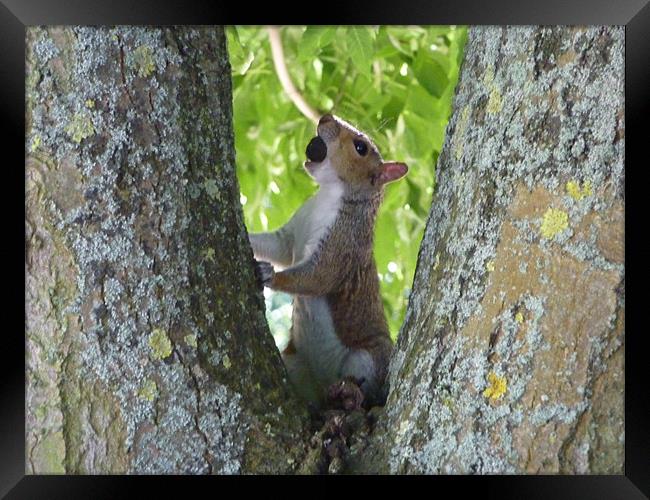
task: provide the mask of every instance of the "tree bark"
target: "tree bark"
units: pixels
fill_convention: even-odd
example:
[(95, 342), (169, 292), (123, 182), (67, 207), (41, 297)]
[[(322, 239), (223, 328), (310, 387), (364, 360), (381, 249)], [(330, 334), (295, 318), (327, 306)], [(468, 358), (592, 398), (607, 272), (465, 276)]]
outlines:
[(306, 415), (287, 390), (284, 368), (265, 321), (262, 293), (256, 288), (234, 166), (230, 72), (223, 28), (28, 28), (27, 32), (26, 175), (26, 465), (27, 473), (217, 473), (293, 471), (302, 452)]
[(481, 27), (471, 28), (446, 140), (437, 168), (437, 187), (422, 243), (407, 313), (390, 369), (390, 397), (368, 448), (354, 456), (353, 470), (360, 472), (438, 473), (623, 473), (624, 460), (623, 392), (624, 383), (624, 27)]

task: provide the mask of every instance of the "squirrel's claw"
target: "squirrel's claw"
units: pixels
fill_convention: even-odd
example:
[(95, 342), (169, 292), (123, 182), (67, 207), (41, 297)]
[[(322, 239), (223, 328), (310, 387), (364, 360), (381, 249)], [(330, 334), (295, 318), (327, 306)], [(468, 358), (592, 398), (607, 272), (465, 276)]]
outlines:
[(275, 275), (275, 272), (272, 264), (268, 262), (256, 260), (254, 269), (255, 271), (255, 275), (259, 288), (263, 289), (264, 286), (268, 286), (272, 280)]

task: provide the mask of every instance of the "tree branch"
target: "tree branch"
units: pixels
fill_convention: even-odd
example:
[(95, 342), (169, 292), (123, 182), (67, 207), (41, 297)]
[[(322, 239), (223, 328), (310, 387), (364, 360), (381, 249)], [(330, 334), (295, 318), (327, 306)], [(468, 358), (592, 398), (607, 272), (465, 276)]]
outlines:
[(290, 77), (286, 66), (280, 34), (278, 28), (272, 27), (268, 27), (269, 39), (271, 47), (274, 64), (277, 75), (286, 94), (305, 117), (306, 117), (316, 124), (321, 116), (315, 109), (310, 106), (296, 88)]

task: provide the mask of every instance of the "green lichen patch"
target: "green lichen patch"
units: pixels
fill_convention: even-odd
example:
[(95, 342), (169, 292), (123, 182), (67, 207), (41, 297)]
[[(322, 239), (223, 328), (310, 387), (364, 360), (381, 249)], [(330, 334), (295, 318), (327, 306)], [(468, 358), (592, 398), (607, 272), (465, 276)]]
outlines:
[(491, 114), (495, 114), (499, 113), (502, 109), (503, 105), (503, 101), (502, 96), (498, 89), (496, 87), (491, 89), (487, 106), (486, 111)]
[(152, 48), (146, 45), (142, 45), (133, 52), (133, 63), (136, 69), (138, 75), (145, 78), (151, 75), (155, 69), (155, 63), (153, 59), (153, 53)]
[(158, 389), (157, 385), (155, 381), (151, 379), (147, 379), (140, 388), (138, 392), (138, 396), (151, 402), (154, 401), (158, 394)]
[(185, 343), (189, 346), (194, 347), (192, 348), (197, 348), (197, 336), (194, 334), (189, 334), (184, 337), (184, 339)]
[(209, 248), (204, 251), (204, 256), (205, 260), (207, 260), (211, 262), (215, 262), (214, 261), (215, 250), (213, 248)]
[(30, 71), (26, 79), (26, 86), (29, 92), (34, 92), (38, 84), (41, 79), (42, 75), (39, 70), (32, 66)]
[(156, 328), (151, 333), (148, 341), (151, 351), (152, 356), (156, 359), (163, 359), (172, 354), (172, 344), (166, 333), (162, 329)]
[(226, 354), (225, 354), (222, 361), (225, 368), (228, 369), (232, 366), (232, 364), (228, 355)]
[(44, 434), (38, 441), (36, 445), (30, 452), (30, 461), (34, 467), (33, 473), (39, 473), (44, 472), (48, 474), (62, 474), (66, 473), (65, 467), (63, 461), (65, 454), (65, 444), (62, 433), (59, 431)]
[(494, 68), (491, 63), (486, 69), (483, 81), (490, 93), (489, 92), (488, 102), (486, 108), (486, 112), (490, 114), (497, 114), (502, 110), (503, 104), (503, 99), (501, 94), (494, 82)]
[(38, 149), (41, 144), (41, 137), (37, 135), (33, 137), (30, 147), (30, 151), (33, 152), (34, 152)]
[(565, 211), (553, 208), (549, 208), (544, 214), (540, 230), (543, 237), (547, 239), (551, 239), (568, 227), (568, 215)]
[(492, 86), (494, 79), (494, 66), (490, 63), (485, 70), (485, 74), (483, 80), (484, 84), (489, 87)]
[(209, 196), (215, 200), (219, 200), (221, 196), (219, 187), (217, 185), (215, 179), (209, 179), (204, 182), (204, 188)]
[(86, 113), (76, 113), (72, 118), (72, 119), (65, 128), (65, 130), (72, 140), (78, 144), (83, 140), (93, 135), (95, 132), (94, 126), (90, 115)]

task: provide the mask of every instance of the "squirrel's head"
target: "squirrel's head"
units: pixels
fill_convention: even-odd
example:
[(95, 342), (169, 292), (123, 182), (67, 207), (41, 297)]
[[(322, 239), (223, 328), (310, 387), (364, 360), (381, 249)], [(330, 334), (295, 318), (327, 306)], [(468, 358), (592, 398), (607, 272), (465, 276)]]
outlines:
[(385, 184), (401, 178), (407, 173), (408, 168), (404, 163), (392, 162), (384, 162), (377, 148), (368, 136), (341, 119), (330, 114), (325, 114), (319, 121), (317, 128), (317, 136), (312, 139), (307, 147), (306, 154), (308, 159), (304, 166), (308, 173), (321, 185), (331, 182), (342, 181), (351, 186), (359, 189), (378, 190)]

